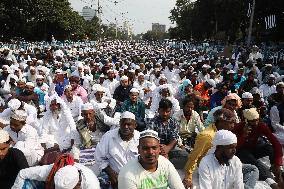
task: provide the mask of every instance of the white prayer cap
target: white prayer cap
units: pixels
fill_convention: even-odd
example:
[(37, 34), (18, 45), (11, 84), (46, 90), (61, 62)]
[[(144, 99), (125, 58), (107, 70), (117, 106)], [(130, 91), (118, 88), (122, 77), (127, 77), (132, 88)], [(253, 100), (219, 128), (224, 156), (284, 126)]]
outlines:
[(18, 81), (18, 77), (16, 75), (12, 74), (10, 74), (10, 78), (15, 79), (13, 80)]
[(69, 189), (73, 188), (78, 184), (79, 180), (79, 174), (78, 170), (75, 166), (69, 165), (68, 165), (64, 167), (59, 169), (56, 173), (54, 177), (54, 181), (55, 189)]
[(228, 61), (230, 59), (228, 58), (224, 59)]
[(15, 120), (22, 121), (26, 121), (27, 115), (26, 111), (22, 110), (14, 110), (16, 111), (12, 111), (11, 118)]
[(253, 95), (249, 92), (246, 92), (242, 94), (242, 98), (245, 99), (253, 99)]
[(35, 70), (35, 67), (30, 67), (30, 70)]
[(276, 84), (276, 87), (281, 86), (279, 85), (284, 86), (284, 82), (280, 82)]
[(9, 137), (9, 133), (8, 132), (4, 130), (0, 130), (0, 143), (4, 143), (8, 142), (10, 138)]
[(207, 83), (214, 88), (216, 87), (216, 83), (213, 79), (209, 79), (205, 81), (207, 82)]
[(62, 70), (60, 69), (56, 69), (55, 72), (57, 74), (62, 74)]
[(216, 75), (216, 71), (214, 69), (209, 72), (211, 73), (215, 73)]
[(139, 93), (139, 90), (136, 88), (132, 88), (130, 91), (130, 93)]
[(229, 74), (235, 74), (236, 72), (234, 70), (230, 70), (226, 73)]
[(100, 78), (104, 78), (106, 76), (102, 73), (100, 76)]
[(120, 81), (127, 80), (128, 80), (128, 77), (126, 76), (122, 76), (120, 79)]
[(203, 68), (205, 68), (208, 69), (212, 67), (206, 64), (205, 63), (202, 67)]
[(128, 66), (127, 65), (123, 65), (123, 69), (128, 69)]
[(17, 99), (11, 99), (8, 103), (8, 107), (12, 110), (14, 111), (20, 108), (21, 104), (21, 102)]
[(113, 72), (115, 71), (111, 69), (110, 69), (106, 71), (108, 72), (106, 73)]
[(265, 67), (272, 67), (272, 64), (265, 64)]
[(74, 77), (80, 78), (80, 76), (78, 72), (77, 71), (73, 71), (75, 72), (72, 72), (71, 76)]
[(249, 108), (251, 109), (247, 109), (243, 110), (243, 115), (245, 119), (250, 121), (253, 120), (259, 119), (259, 114), (256, 108)]
[(128, 71), (131, 73), (135, 73), (135, 70), (132, 69)]
[(43, 79), (45, 78), (41, 75), (37, 75), (36, 78), (37, 79)]
[(92, 104), (90, 103), (86, 103), (81, 106), (81, 110), (93, 110), (94, 108)]
[(157, 132), (153, 130), (148, 129), (146, 130), (145, 130), (141, 132), (140, 131), (140, 135), (139, 140), (143, 138), (150, 137), (150, 138), (154, 138), (160, 141), (160, 139), (158, 135), (158, 132)]
[(226, 145), (229, 145), (237, 143), (237, 138), (235, 134), (228, 130), (221, 130), (217, 131), (215, 135), (212, 144), (213, 142), (213, 146), (224, 145), (222, 146)]
[(135, 120), (135, 115), (132, 113), (128, 111), (126, 111), (121, 114), (121, 119), (131, 119)]
[(270, 78), (276, 78), (274, 74), (270, 74), (269, 77)]
[(170, 61), (169, 64), (175, 64), (175, 62), (174, 61)]
[(138, 76), (144, 76), (144, 75), (141, 71), (140, 73), (139, 71)]
[(30, 82), (27, 82), (26, 85), (29, 86), (35, 87), (34, 83)]

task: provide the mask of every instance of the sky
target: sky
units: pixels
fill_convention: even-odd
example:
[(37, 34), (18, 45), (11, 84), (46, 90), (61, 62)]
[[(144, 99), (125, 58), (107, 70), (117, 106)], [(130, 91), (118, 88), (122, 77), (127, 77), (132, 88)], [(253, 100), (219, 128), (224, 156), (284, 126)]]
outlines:
[[(124, 21), (128, 21), (132, 27), (134, 34), (144, 33), (151, 29), (152, 23), (156, 23), (165, 24), (167, 29), (173, 25), (169, 19), (170, 11), (175, 5), (176, 0), (99, 0), (102, 7), (102, 12), (103, 12), (101, 17), (104, 24), (115, 23), (115, 18), (117, 18), (117, 22), (119, 26), (122, 26)], [(97, 9), (98, 0), (69, 0), (73, 9), (81, 13), (83, 6), (92, 6), (92, 8)], [(115, 5), (115, 1), (119, 2)]]

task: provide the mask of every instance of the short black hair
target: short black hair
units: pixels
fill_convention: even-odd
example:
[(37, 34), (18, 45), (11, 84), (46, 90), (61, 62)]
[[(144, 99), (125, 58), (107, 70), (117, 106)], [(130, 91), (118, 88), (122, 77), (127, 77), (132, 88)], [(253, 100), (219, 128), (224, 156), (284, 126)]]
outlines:
[(196, 100), (193, 98), (189, 97), (185, 97), (182, 102), (182, 107), (186, 107), (184, 106), (190, 102), (192, 102), (195, 106)]
[(170, 100), (166, 99), (162, 99), (159, 103), (159, 109), (165, 109), (163, 110), (170, 108), (171, 110), (173, 105), (172, 102)]

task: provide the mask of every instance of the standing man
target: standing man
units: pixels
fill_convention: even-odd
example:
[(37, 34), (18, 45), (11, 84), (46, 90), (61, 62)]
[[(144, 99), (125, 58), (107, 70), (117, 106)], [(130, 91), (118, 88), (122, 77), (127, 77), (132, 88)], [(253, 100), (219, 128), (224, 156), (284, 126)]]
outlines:
[(159, 155), (160, 153), (160, 140), (158, 136), (158, 133), (152, 130), (146, 130), (140, 133), (138, 150), (140, 155), (136, 158), (127, 163), (121, 170), (118, 177), (118, 189), (137, 189), (144, 188), (142, 189), (151, 188), (165, 188), (180, 189), (184, 189), (184, 187), (178, 173), (171, 162), (164, 157)]

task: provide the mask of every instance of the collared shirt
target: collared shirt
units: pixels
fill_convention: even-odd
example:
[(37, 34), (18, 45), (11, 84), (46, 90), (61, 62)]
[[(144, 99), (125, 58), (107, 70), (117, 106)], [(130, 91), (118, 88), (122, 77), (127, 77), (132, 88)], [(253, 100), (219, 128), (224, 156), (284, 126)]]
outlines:
[(184, 169), (185, 171), (185, 178), (191, 180), (192, 180), (192, 175), (197, 166), (201, 160), (207, 153), (212, 146), (212, 141), (217, 131), (215, 125), (210, 125), (210, 126), (197, 135), (195, 143), (194, 148), (189, 155), (188, 158), (187, 162)]
[(126, 99), (122, 105), (121, 109), (121, 113), (122, 112), (128, 111), (133, 113), (137, 118), (143, 118), (144, 120), (145, 116), (145, 103), (139, 99), (134, 103), (130, 101), (132, 100), (128, 99), (127, 100)]
[[(51, 165), (47, 165), (32, 167), (28, 168), (20, 171), (12, 188), (12, 189), (16, 189), (23, 188), (26, 179), (40, 181), (46, 181), (51, 170), (53, 166), (53, 164), (49, 164)], [(99, 182), (97, 178), (93, 172), (88, 168), (81, 164), (77, 163), (73, 164), (77, 169), (81, 171), (82, 176), (81, 187), (83, 189), (96, 189), (100, 188)]]
[(119, 134), (119, 128), (111, 130), (104, 134), (101, 140), (97, 145), (95, 153), (95, 161), (97, 166), (98, 164), (99, 169), (102, 170), (109, 166), (116, 172), (119, 173), (120, 169), (130, 160), (133, 159), (138, 156), (138, 149), (137, 147), (139, 143), (139, 138), (140, 134), (138, 131), (134, 130), (134, 134), (133, 138), (129, 141), (126, 141), (128, 142), (122, 140)]
[(207, 155), (201, 160), (199, 167), (199, 188), (202, 189), (244, 189), (243, 177), (242, 168), (242, 164), (238, 157), (234, 156), (233, 157), (229, 162), (228, 166), (224, 165), (220, 165), (220, 164), (216, 158), (214, 153), (211, 153)]
[(81, 115), (81, 107), (83, 104), (83, 102), (81, 98), (77, 96), (73, 95), (73, 97), (72, 102), (69, 102), (66, 97), (65, 95), (62, 97), (67, 106), (70, 110), (73, 118), (75, 122), (76, 121), (77, 121)]
[(179, 125), (179, 133), (182, 134), (191, 134), (195, 132), (198, 133), (205, 129), (204, 128), (203, 123), (201, 122), (199, 114), (196, 111), (192, 110), (192, 114), (191, 115), (190, 120), (186, 121), (188, 120), (185, 118), (183, 110), (180, 110), (174, 114), (174, 118), (178, 121)]
[(164, 123), (160, 116), (155, 116), (154, 118), (147, 120), (146, 124), (146, 128), (149, 129), (154, 130), (157, 132), (160, 139), (160, 143), (163, 144), (168, 145), (172, 140), (176, 140), (177, 141), (179, 137), (178, 132), (178, 127), (179, 129), (178, 123), (175, 119), (171, 117)]

